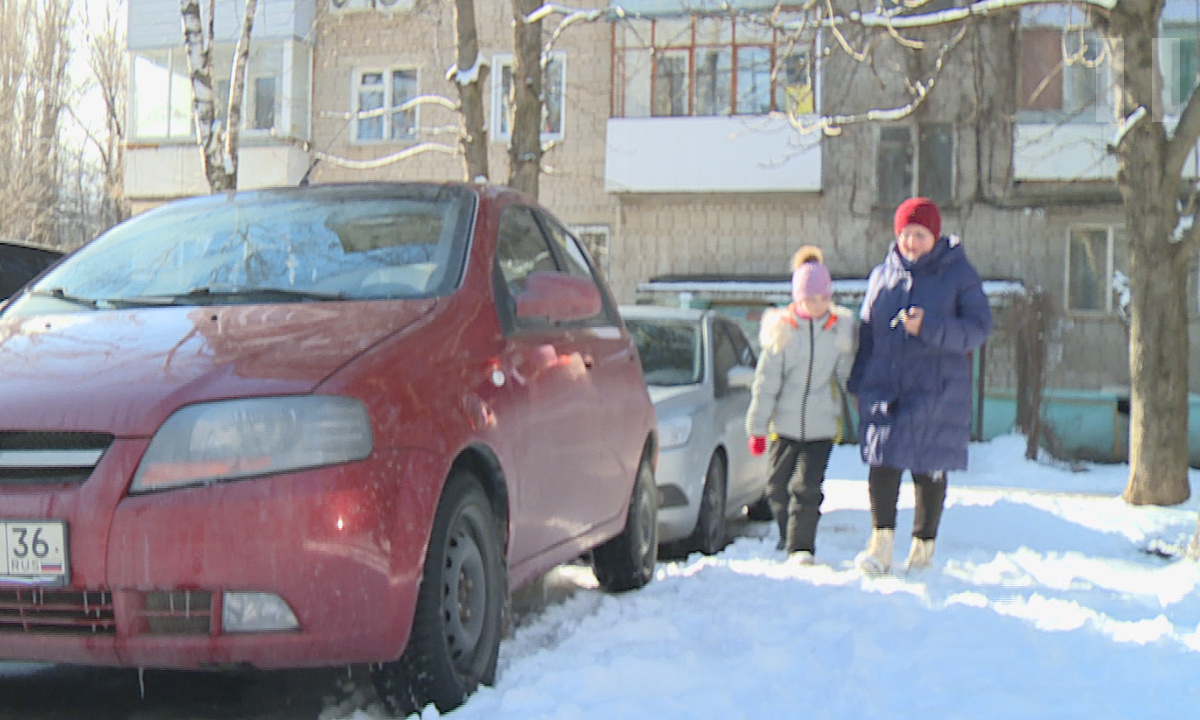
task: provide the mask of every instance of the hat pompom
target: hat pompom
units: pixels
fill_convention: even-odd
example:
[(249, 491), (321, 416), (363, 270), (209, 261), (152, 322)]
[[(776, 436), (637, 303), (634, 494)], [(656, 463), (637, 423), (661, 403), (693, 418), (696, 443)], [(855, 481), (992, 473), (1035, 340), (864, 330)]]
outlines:
[(823, 253), (820, 248), (814, 245), (804, 245), (799, 248), (792, 257), (791, 268), (794, 271), (804, 264), (810, 262), (823, 263)]

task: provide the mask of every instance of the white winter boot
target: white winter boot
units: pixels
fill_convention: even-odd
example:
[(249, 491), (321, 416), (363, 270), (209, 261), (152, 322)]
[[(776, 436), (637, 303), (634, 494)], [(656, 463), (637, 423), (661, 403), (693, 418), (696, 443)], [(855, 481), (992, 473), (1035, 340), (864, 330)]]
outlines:
[(862, 572), (870, 574), (884, 574), (890, 572), (894, 542), (894, 528), (875, 528), (864, 551), (857, 556), (856, 565)]
[(906, 566), (907, 571), (917, 571), (928, 567), (931, 563), (934, 550), (934, 539), (922, 539), (914, 537), (912, 543)]

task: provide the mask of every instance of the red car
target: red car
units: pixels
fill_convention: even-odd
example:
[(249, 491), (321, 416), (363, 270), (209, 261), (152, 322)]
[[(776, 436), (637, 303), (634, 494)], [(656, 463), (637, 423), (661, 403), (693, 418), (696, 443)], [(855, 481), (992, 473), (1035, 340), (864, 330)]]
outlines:
[(170, 203), (119, 225), (81, 249), (10, 301), (0, 318), (0, 659), (154, 668), (303, 667), (371, 663), (381, 695), (395, 712), (456, 705), (478, 684), (493, 681), (508, 592), (556, 565), (589, 552), (601, 587), (618, 592), (648, 583), (656, 561), (655, 414), (643, 382), (638, 355), (609, 292), (576, 239), (542, 207), (509, 189), (466, 185), (366, 184), (320, 186), (216, 195)]

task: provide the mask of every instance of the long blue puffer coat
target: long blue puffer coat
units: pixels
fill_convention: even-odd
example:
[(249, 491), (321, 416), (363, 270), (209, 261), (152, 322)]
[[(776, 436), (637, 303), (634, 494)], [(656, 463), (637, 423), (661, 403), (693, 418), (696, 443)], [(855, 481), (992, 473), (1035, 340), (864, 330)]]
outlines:
[[(884, 263), (872, 270), (860, 316), (860, 341), (846, 388), (858, 399), (860, 449), (863, 461), (872, 466), (885, 466), (925, 473), (966, 469), (971, 422), (971, 361), (968, 353), (983, 344), (992, 329), (992, 317), (979, 275), (969, 262), (957, 237), (941, 237), (929, 253), (910, 264), (892, 243)], [(901, 309), (920, 307), (926, 312), (918, 336), (910, 336), (900, 322), (893, 322)]]

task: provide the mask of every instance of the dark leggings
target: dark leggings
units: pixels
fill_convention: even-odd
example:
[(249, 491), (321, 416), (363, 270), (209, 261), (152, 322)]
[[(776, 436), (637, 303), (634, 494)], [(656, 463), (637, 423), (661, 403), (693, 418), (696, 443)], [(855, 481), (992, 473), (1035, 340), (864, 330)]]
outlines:
[[(945, 500), (947, 483), (945, 471), (938, 471), (933, 473), (911, 473), (914, 485), (915, 499), (915, 511), (912, 537), (932, 541), (936, 536)], [(898, 498), (903, 470), (885, 466), (872, 466), (869, 471), (868, 482), (872, 519), (874, 528), (895, 528)]]
[(804, 550), (814, 552), (816, 531), (823, 499), (822, 485), (832, 447), (832, 440), (802, 441), (781, 437), (772, 444), (771, 457), (772, 470), (768, 482), (768, 501), (779, 528), (781, 545), (789, 552)]

